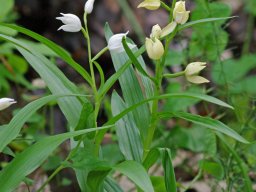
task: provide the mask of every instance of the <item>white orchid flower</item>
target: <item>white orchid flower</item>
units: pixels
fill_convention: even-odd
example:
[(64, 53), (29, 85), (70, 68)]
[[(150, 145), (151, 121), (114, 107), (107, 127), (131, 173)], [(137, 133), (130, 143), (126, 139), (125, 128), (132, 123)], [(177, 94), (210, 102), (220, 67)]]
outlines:
[(72, 14), (67, 14), (59, 13), (63, 16), (61, 17), (56, 17), (56, 19), (60, 20), (66, 25), (62, 25), (58, 30), (62, 30), (68, 32), (79, 32), (82, 28), (81, 22), (79, 18), (76, 15)]
[(13, 99), (9, 98), (1, 98), (0, 101), (0, 111), (5, 109), (9, 107), (11, 105), (17, 102)]
[(192, 83), (197, 84), (207, 83), (210, 81), (206, 79), (205, 78), (198, 75), (200, 71), (204, 69), (206, 67), (206, 63), (202, 62), (195, 62), (188, 64), (185, 70), (185, 76), (188, 81)]
[(146, 38), (145, 46), (147, 51), (147, 53), (149, 57), (150, 58), (154, 60), (157, 60), (161, 58), (164, 53), (164, 48), (162, 43), (159, 39), (155, 38), (154, 39), (153, 41), (151, 38)]
[(173, 17), (175, 21), (179, 24), (183, 24), (186, 23), (189, 17), (189, 15), (190, 11), (186, 11), (185, 5), (185, 1), (180, 1), (176, 2), (173, 12)]
[[(120, 53), (124, 51), (125, 51), (122, 44), (122, 38), (128, 36), (126, 35), (130, 32), (129, 31), (125, 33), (114, 34), (116, 35), (111, 36), (109, 40), (108, 41), (108, 46), (109, 50), (115, 52)], [(136, 45), (128, 43), (127, 43), (130, 49), (134, 48), (135, 46), (136, 48)]]
[(96, 0), (88, 0), (85, 4), (84, 10), (86, 14), (90, 14), (93, 10), (94, 2)]

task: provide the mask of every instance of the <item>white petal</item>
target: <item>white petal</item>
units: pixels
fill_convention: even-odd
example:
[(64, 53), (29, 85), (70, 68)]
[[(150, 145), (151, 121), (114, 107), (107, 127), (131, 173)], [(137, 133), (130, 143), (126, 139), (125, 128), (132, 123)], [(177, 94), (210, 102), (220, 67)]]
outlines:
[(62, 17), (56, 17), (56, 19), (60, 20), (66, 25), (61, 26), (58, 30), (64, 29), (63, 30), (65, 31), (70, 32), (77, 32), (81, 30), (82, 28), (81, 22), (79, 18), (76, 15), (72, 14), (65, 14), (61, 13)]
[(58, 27), (58, 31), (61, 30), (68, 32), (78, 32), (82, 29), (81, 28), (75, 25), (62, 25), (59, 29)]
[(129, 32), (129, 31), (125, 33), (116, 34), (111, 37), (110, 38), (108, 42), (108, 47), (110, 51), (120, 52), (124, 51), (124, 49), (122, 43), (122, 38), (128, 34)]
[(13, 99), (9, 98), (3, 98), (1, 99), (0, 100), (0, 110), (6, 109), (6, 108), (15, 103), (17, 102)]
[(177, 25), (178, 24), (174, 21), (170, 23), (165, 27), (163, 28), (161, 34), (161, 38), (166, 36), (172, 33), (175, 29)]
[(88, 0), (85, 4), (84, 11), (88, 14), (89, 14), (93, 11), (94, 1), (95, 0)]
[(186, 76), (187, 80), (192, 83), (196, 84), (209, 83), (210, 81), (203, 77), (199, 76)]

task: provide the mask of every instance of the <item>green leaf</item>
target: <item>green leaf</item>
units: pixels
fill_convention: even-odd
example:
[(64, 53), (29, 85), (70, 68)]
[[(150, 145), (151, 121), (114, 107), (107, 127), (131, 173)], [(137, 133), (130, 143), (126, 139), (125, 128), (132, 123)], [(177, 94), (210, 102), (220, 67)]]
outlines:
[[(131, 113), (126, 114), (128, 115), (123, 116), (120, 120), (116, 122), (116, 132), (120, 149), (124, 156), (125, 156), (126, 160), (134, 160), (138, 162), (142, 162), (143, 151), (143, 147), (142, 145), (140, 133), (134, 121), (134, 119)], [(120, 97), (116, 92), (113, 92), (111, 102), (113, 116), (118, 114), (126, 108), (125, 104)]]
[(113, 179), (109, 177), (107, 177), (104, 182), (104, 192), (123, 192), (123, 191)]
[(0, 173), (0, 182), (1, 190), (5, 192), (9, 192), (13, 191), (22, 180), (28, 175), (34, 171), (37, 167), (41, 165), (44, 161), (61, 143), (70, 138), (84, 134), (102, 129), (107, 129), (113, 126), (107, 126), (105, 127), (88, 129), (80, 131), (71, 132), (57, 135), (44, 138), (35, 144), (25, 150), (14, 158)]
[(164, 170), (164, 178), (165, 188), (167, 192), (176, 192), (176, 181), (174, 169), (172, 163), (171, 153), (169, 149), (167, 148), (153, 148), (155, 149), (151, 149), (147, 155), (146, 159), (144, 160), (143, 165), (146, 169), (147, 171), (161, 156), (162, 161), (162, 165)]
[[(169, 98), (167, 99), (163, 110), (166, 111), (186, 111), (188, 108), (189, 107), (194, 105), (200, 102), (201, 100), (202, 99), (186, 98), (181, 98), (176, 97), (172, 98)], [(177, 92), (183, 93), (181, 92), (200, 94), (204, 95), (204, 91), (203, 88), (200, 87), (195, 85), (190, 86), (186, 88), (183, 88), (181, 84), (177, 82), (173, 82), (169, 84), (166, 90), (166, 93), (179, 93)]]
[(218, 21), (230, 19), (236, 18), (236, 16), (232, 16), (234, 17), (227, 17), (211, 18), (202, 19), (198, 20), (189, 22), (185, 24), (181, 25), (177, 28), (177, 31), (181, 31), (185, 29), (196, 25), (208, 23)]
[[(18, 46), (17, 48), (25, 58), (28, 62), (38, 73), (41, 77), (46, 83), (48, 87), (53, 94), (72, 94), (79, 93), (75, 85), (67, 79), (63, 73), (45, 57), (39, 53), (35, 52), (31, 50), (23, 43), (13, 38), (4, 35), (0, 35), (0, 39), (1, 38), (10, 42)], [(57, 101), (62, 111), (69, 122), (72, 128), (76, 127), (79, 120), (79, 116), (82, 106), (78, 99), (73, 97), (74, 98), (64, 98)]]
[[(127, 105), (127, 106), (131, 106), (138, 102), (143, 101), (145, 97), (144, 98), (143, 92), (135, 72), (132, 66), (129, 66), (123, 73), (119, 78), (119, 82), (122, 90), (122, 94), (124, 98), (124, 100)], [(132, 111), (133, 117), (134, 115), (135, 122), (140, 131), (142, 139), (143, 140), (145, 139), (144, 138), (147, 134), (148, 128), (150, 121), (150, 110), (148, 105), (146, 104), (145, 104), (138, 107)], [(129, 59), (129, 58), (125, 52), (120, 53), (112, 52), (111, 53), (111, 57), (116, 71), (118, 71)], [(107, 40), (112, 36), (112, 32), (107, 24), (105, 27), (105, 35)]]
[[(34, 69), (38, 72), (41, 77), (46, 83), (52, 93), (57, 94), (71, 94), (78, 93), (77, 87), (67, 79), (63, 73), (52, 63), (45, 57), (41, 54), (32, 50), (25, 44), (13, 38), (4, 35), (0, 35), (0, 39), (3, 39), (12, 43), (20, 47), (18, 49)], [(79, 120), (79, 116), (81, 109), (82, 111), (82, 106), (81, 101), (74, 97), (72, 98), (63, 98), (58, 100), (58, 104), (63, 113), (67, 119), (69, 123), (71, 132), (77, 125)], [(83, 68), (79, 65), (74, 64), (71, 58), (69, 54), (67, 54), (64, 50), (45, 38), (41, 36), (26, 29), (13, 25), (8, 25), (22, 32), (40, 40), (44, 41), (46, 45), (52, 48), (57, 54), (61, 54), (61, 57), (67, 62), (73, 63), (75, 66), (73, 67)], [(84, 190), (85, 185), (83, 175), (85, 174), (81, 171), (76, 172), (76, 173), (81, 190)], [(72, 140), (71, 144), (71, 148), (76, 144)], [(1, 25), (6, 25), (5, 23)], [(86, 79), (86, 74), (84, 76)]]
[(30, 117), (33, 113), (34, 113), (40, 108), (49, 102), (57, 99), (61, 97), (68, 96), (66, 95), (49, 95), (51, 96), (47, 96), (34, 101), (30, 103), (19, 111), (13, 118), (7, 126), (6, 125), (2, 131), (0, 131), (0, 149), (1, 153), (2, 151), (11, 141), (17, 137), (21, 129), (24, 124)]
[(150, 177), (153, 185), (154, 189), (155, 192), (166, 192), (165, 183), (164, 178), (161, 176), (152, 176)]
[(239, 83), (242, 79), (245, 76), (252, 70), (256, 67), (256, 61), (255, 63), (256, 57), (256, 55), (243, 55), (239, 60), (235, 59), (230, 59), (226, 60), (221, 63), (216, 63), (213, 65), (213, 69), (211, 70), (212, 74), (212, 78), (214, 82), (218, 84), (223, 85), (225, 84), (225, 79), (232, 85), (233, 84)]
[(76, 62), (72, 59), (71, 55), (65, 50), (53, 42), (42, 36), (34, 32), (22, 27), (16, 25), (10, 24), (0, 23), (1, 26), (3, 26), (19, 31), (19, 32), (27, 35), (44, 44), (55, 52), (61, 58), (66, 62), (73, 68), (90, 84), (92, 84), (92, 81), (90, 76), (86, 70)]
[(150, 101), (164, 99), (173, 98), (171, 97), (182, 98), (190, 98), (199, 99), (215, 104), (225, 107), (233, 109), (233, 107), (222, 101), (218, 99), (208, 95), (192, 93), (172, 93), (170, 94), (166, 94), (155, 97), (150, 98), (135, 104), (134, 105), (127, 108), (121, 112), (117, 115), (110, 119), (106, 124), (106, 125), (113, 124), (115, 123), (125, 115), (139, 106)]
[(130, 179), (140, 188), (144, 191), (147, 192), (154, 192), (154, 190), (152, 184), (148, 175), (144, 167), (140, 164), (134, 161), (125, 161), (113, 167), (113, 169), (125, 175)]
[(0, 21), (4, 21), (3, 20), (9, 12), (13, 9), (14, 5), (14, 0), (0, 0), (0, 6), (1, 4), (0, 9)]
[(10, 36), (15, 36), (19, 33), (17, 31), (4, 26), (0, 26), (0, 34), (4, 34)]
[(199, 163), (200, 168), (209, 174), (210, 174), (219, 180), (222, 180), (224, 177), (224, 169), (222, 165), (220, 163), (212, 161), (206, 160), (201, 160)]
[[(80, 114), (80, 118), (78, 124), (75, 129), (76, 130), (81, 130), (86, 129), (90, 127), (96, 127), (94, 118), (94, 114), (93, 110), (94, 112), (93, 105), (88, 101), (84, 103), (82, 110)], [(95, 135), (88, 134), (88, 136), (90, 139), (92, 135), (93, 136)]]
[(149, 76), (145, 70), (143, 68), (137, 58), (129, 47), (128, 45), (125, 37), (123, 37), (122, 42), (124, 48), (128, 56), (131, 60), (132, 62), (140, 73), (145, 76), (152, 80), (154, 80), (153, 78)]
[(40, 42), (35, 42), (25, 39), (23, 39), (19, 38), (18, 40), (26, 44), (30, 49), (42, 54), (43, 55), (56, 58), (57, 57), (59, 56), (51, 49), (51, 48)]
[(100, 159), (95, 155), (93, 153), (93, 145), (91, 145), (87, 141), (87, 143), (83, 145), (88, 146), (85, 148), (81, 148), (78, 150), (74, 150), (72, 156), (71, 157), (72, 163), (68, 162), (64, 163), (64, 166), (73, 168), (76, 170), (78, 169), (83, 170), (86, 174), (84, 175), (85, 183), (86, 181), (86, 186), (85, 191), (101, 192), (103, 187), (103, 182), (105, 178), (108, 174), (111, 171), (112, 167), (110, 163), (104, 160)]
[(205, 127), (213, 130), (217, 132), (220, 132), (226, 134), (226, 135), (231, 137), (236, 140), (246, 144), (249, 144), (249, 142), (232, 129), (230, 128), (226, 125), (219, 121), (208, 117), (204, 117), (197, 115), (192, 114), (184, 112), (167, 112), (165, 113), (161, 113), (158, 115), (162, 118), (166, 118), (177, 117), (191, 122)]
[(160, 149), (160, 150), (162, 158), (162, 163), (164, 170), (164, 175), (165, 181), (166, 191), (171, 192), (176, 192), (176, 181), (174, 169), (172, 163), (171, 153), (169, 149), (165, 148), (164, 148)]
[[(128, 60), (124, 65), (120, 67), (120, 69), (115, 72), (112, 76), (107, 79), (105, 84), (101, 87), (99, 89), (99, 95), (102, 97), (106, 94), (115, 83), (118, 79), (128, 67), (132, 64), (131, 60)], [(147, 78), (143, 76), (142, 77), (142, 81), (146, 88), (146, 94), (149, 98), (150, 95), (153, 95), (152, 91), (152, 87), (151, 83), (149, 83)], [(145, 46), (143, 46), (137, 51), (136, 51), (135, 55), (136, 57), (140, 56), (139, 58), (139, 61), (144, 69), (146, 68), (145, 64), (142, 58), (140, 55), (145, 51)]]
[(226, 140), (221, 133), (217, 133), (218, 139), (219, 137), (222, 142), (222, 143), (225, 147), (228, 153), (232, 155), (234, 159), (237, 163), (237, 164), (241, 171), (241, 173), (244, 179), (244, 191), (249, 192), (253, 192), (252, 184), (251, 180), (249, 176), (249, 169), (247, 165), (238, 154), (231, 146)]
[[(214, 151), (214, 145), (213, 140), (210, 136), (215, 135), (212, 130), (206, 129), (205, 128), (201, 126), (196, 125), (189, 128), (190, 129), (177, 126), (173, 128), (168, 137), (168, 141), (166, 138), (163, 142), (164, 142), (163, 145), (170, 148), (181, 148), (189, 150), (193, 152), (199, 152), (210, 153)], [(211, 152), (209, 151), (212, 150)]]
[(160, 156), (160, 151), (156, 148), (154, 148), (150, 150), (147, 155), (144, 161), (143, 160), (143, 165), (147, 171), (148, 171), (151, 166), (158, 160)]
[(17, 73), (24, 74), (26, 73), (28, 69), (28, 65), (26, 61), (24, 60), (25, 59), (17, 55), (13, 54), (12, 55), (8, 55), (8, 61), (10, 65), (11, 63), (11, 65), (15, 71)]
[[(212, 3), (207, 2), (201, 3), (203, 2), (197, 2), (197, 6), (196, 7), (191, 14), (191, 20), (194, 21), (201, 19), (207, 18), (209, 17), (216, 16), (224, 18), (224, 17), (228, 17), (231, 15), (232, 11), (231, 7), (228, 4), (220, 2), (210, 2)], [(225, 21), (226, 20), (222, 20), (214, 23), (220, 25), (224, 23)], [(210, 29), (205, 29), (208, 30), (212, 30)]]

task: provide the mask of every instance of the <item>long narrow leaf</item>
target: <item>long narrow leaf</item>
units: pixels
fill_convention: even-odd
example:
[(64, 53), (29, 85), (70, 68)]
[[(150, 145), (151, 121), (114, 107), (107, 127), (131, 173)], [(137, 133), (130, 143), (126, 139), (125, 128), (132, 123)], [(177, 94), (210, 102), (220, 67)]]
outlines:
[(147, 192), (154, 192), (154, 190), (152, 184), (148, 175), (144, 167), (140, 164), (134, 161), (125, 161), (113, 167), (113, 169), (125, 175), (129, 178), (140, 188), (144, 191)]
[(176, 192), (176, 181), (174, 169), (172, 163), (171, 154), (170, 149), (164, 148), (153, 148), (155, 149), (151, 149), (147, 155), (145, 161), (144, 159), (143, 165), (146, 169), (147, 170), (154, 164), (155, 164), (160, 157), (161, 157), (162, 161), (162, 164), (164, 172), (165, 187), (167, 192)]
[(176, 192), (177, 190), (176, 184), (176, 180), (174, 170), (172, 163), (171, 154), (170, 150), (166, 148), (162, 148), (164, 149), (161, 149), (162, 163), (164, 170), (165, 185), (166, 189), (167, 192)]
[(84, 134), (102, 129), (107, 129), (113, 126), (106, 126), (106, 127), (86, 129), (86, 130), (71, 132), (57, 135), (44, 138), (35, 144), (28, 148), (20, 154), (16, 156), (16, 158), (3, 169), (0, 173), (0, 181), (1, 191), (7, 192), (11, 192), (24, 178), (32, 172), (39, 166), (43, 163), (43, 162), (61, 143), (70, 138)]
[(140, 63), (137, 58), (129, 47), (126, 41), (126, 39), (127, 38), (123, 37), (122, 42), (124, 48), (127, 54), (131, 60), (132, 62), (140, 73), (145, 76), (151, 79), (151, 80), (155, 80), (147, 74), (147, 73), (142, 67)]
[(226, 125), (219, 121), (208, 117), (205, 117), (188, 113), (184, 112), (162, 112), (164, 113), (160, 113), (160, 117), (163, 118), (167, 118), (176, 117), (192, 122), (196, 124), (201, 125), (207, 128), (209, 128), (215, 131), (220, 132), (236, 140), (246, 144), (249, 144), (249, 142), (232, 129)]
[[(121, 87), (123, 96), (126, 104), (129, 106), (135, 105), (134, 104), (144, 100), (145, 96), (144, 97), (143, 92), (135, 72), (132, 66), (129, 66), (119, 78), (119, 83)], [(144, 141), (146, 134), (147, 136), (148, 127), (150, 123), (150, 110), (148, 105), (146, 104), (145, 104), (138, 107), (132, 111), (135, 121), (136, 124), (140, 131), (143, 142)], [(116, 71), (118, 71), (129, 59), (129, 58), (125, 52), (119, 53), (113, 52), (112, 50), (111, 55), (111, 57)], [(113, 35), (111, 30), (107, 24), (105, 27), (105, 35), (107, 40)]]
[[(134, 121), (134, 119), (131, 113), (130, 113), (125, 116), (123, 116), (120, 120), (116, 122), (116, 131), (119, 145), (120, 149), (124, 156), (127, 160), (134, 160), (138, 162), (142, 162), (143, 151), (143, 147), (141, 141), (140, 133)], [(115, 92), (112, 94), (111, 105), (112, 111), (114, 115), (118, 114), (126, 108), (125, 104), (122, 100), (120, 96)]]
[(119, 120), (121, 118), (128, 113), (133, 110), (137, 107), (141, 105), (150, 101), (164, 99), (175, 97), (182, 98), (192, 98), (199, 99), (215, 104), (225, 107), (233, 109), (233, 107), (222, 101), (218, 99), (211, 96), (201, 94), (191, 93), (174, 93), (170, 94), (166, 94), (155, 97), (150, 98), (135, 104), (134, 105), (129, 107), (114, 117), (109, 120), (106, 124), (112, 124)]
[(0, 23), (1, 26), (3, 26), (19, 31), (19, 32), (27, 35), (44, 44), (51, 49), (73, 68), (89, 83), (92, 84), (92, 81), (90, 76), (86, 70), (73, 60), (70, 54), (65, 50), (53, 42), (46, 38), (32, 31), (22, 27), (16, 25), (3, 23)]
[[(32, 67), (38, 72), (41, 77), (46, 83), (50, 90), (54, 94), (74, 94), (78, 92), (75, 85), (69, 81), (61, 71), (45, 57), (39, 53), (29, 48), (26, 44), (8, 36), (2, 35), (0, 33), (0, 38), (10, 42), (16, 45), (19, 50), (27, 60)], [(82, 108), (81, 102), (76, 98), (64, 98), (57, 101), (63, 113), (69, 122), (70, 128), (72, 131), (76, 127), (79, 121)], [(84, 174), (81, 170), (76, 172), (80, 188), (84, 189), (86, 185), (84, 181)], [(74, 146), (74, 142), (71, 142), (71, 145)]]
[(123, 191), (118, 185), (112, 178), (107, 177), (104, 182), (104, 192), (123, 192)]
[(179, 26), (177, 30), (177, 31), (181, 31), (187, 28), (191, 27), (195, 25), (207, 23), (218, 21), (230, 19), (235, 18), (237, 17), (235, 16), (231, 17), (227, 17), (213, 18), (199, 19), (201, 20), (192, 21), (185, 24)]
[(43, 106), (51, 101), (58, 99), (58, 98), (66, 96), (67, 95), (49, 95), (51, 96), (47, 96), (34, 101), (30, 103), (19, 111), (13, 118), (8, 125), (4, 127), (5, 128), (0, 131), (0, 152), (14, 139), (17, 137), (21, 129), (24, 124), (31, 116), (33, 114), (39, 109)]

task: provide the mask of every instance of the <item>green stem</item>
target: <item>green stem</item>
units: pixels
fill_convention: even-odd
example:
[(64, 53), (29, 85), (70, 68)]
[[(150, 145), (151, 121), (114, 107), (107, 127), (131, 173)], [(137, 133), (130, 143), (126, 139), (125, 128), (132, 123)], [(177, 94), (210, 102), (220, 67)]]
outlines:
[(87, 25), (87, 23), (85, 23), (85, 28), (86, 29), (82, 28), (82, 31), (84, 35), (87, 40), (87, 44), (88, 54), (89, 62), (91, 77), (93, 82), (92, 84), (93, 94), (94, 92), (95, 108), (94, 114), (95, 120), (95, 124), (97, 128), (97, 118), (100, 105), (99, 100), (98, 93), (96, 85), (94, 70), (93, 61), (92, 62), (91, 46), (89, 33)]
[(185, 71), (180, 71), (182, 72), (178, 72), (173, 74), (164, 74), (163, 76), (166, 78), (174, 78), (178, 77), (183, 76), (185, 75)]
[[(155, 71), (156, 77), (156, 81), (155, 85), (154, 96), (159, 96), (160, 92), (161, 92), (161, 88), (163, 76), (163, 71), (167, 54), (169, 49), (169, 45), (173, 37), (175, 36), (176, 32), (175, 30), (174, 33), (171, 37), (170, 37), (166, 39), (165, 46), (165, 50), (160, 63), (159, 60), (156, 64), (156, 73)], [(147, 135), (144, 147), (145, 152), (144, 154), (144, 158), (146, 157), (147, 153), (149, 150), (154, 136), (155, 130), (159, 121), (158, 114), (157, 116), (158, 110), (158, 104), (159, 100), (155, 100), (153, 101), (152, 110), (152, 116), (151, 123), (149, 129), (148, 135)]]
[(236, 152), (226, 141), (224, 137), (220, 134), (217, 134), (217, 135), (222, 141), (222, 142), (228, 151), (234, 158), (242, 173), (245, 183), (246, 192), (253, 192), (252, 185), (251, 181), (248, 175), (248, 169), (246, 165)]
[(171, 10), (171, 8), (166, 4), (162, 1), (161, 2), (161, 7), (165, 9), (170, 12)]
[(98, 92), (97, 91), (95, 79), (94, 70), (93, 64), (92, 60), (91, 47), (90, 39), (87, 25), (86, 24), (85, 29), (83, 27), (82, 30), (83, 34), (87, 40), (88, 57), (89, 60), (90, 72), (93, 83), (92, 86), (94, 93)]
[[(144, 158), (146, 157), (147, 153), (149, 150), (152, 142), (156, 127), (157, 127), (158, 119), (157, 115), (158, 111), (158, 100), (154, 100), (152, 106), (152, 114), (151, 123), (150, 125), (148, 134), (146, 138), (145, 145), (144, 144), (145, 148)], [(156, 73), (155, 71), (156, 76), (156, 80), (154, 92), (154, 96), (158, 96), (160, 93), (161, 88), (160, 67), (160, 63), (159, 60), (156, 64)]]
[(92, 58), (92, 62), (96, 61), (97, 59), (107, 51), (108, 51), (108, 46), (105, 47), (98, 53)]
[(37, 191), (37, 192), (41, 192), (48, 183), (58, 174), (61, 170), (65, 168), (63, 165), (60, 165), (48, 178), (45, 182)]
[(249, 13), (248, 23), (247, 26), (245, 40), (242, 50), (242, 55), (248, 54), (249, 53), (250, 45), (253, 35), (251, 34), (253, 34), (253, 30), (255, 19), (254, 15), (251, 13)]
[(202, 177), (203, 170), (200, 168), (198, 173), (194, 178), (189, 184), (187, 187), (186, 186), (183, 192), (185, 192), (191, 188), (195, 183), (196, 182)]
[(172, 3), (172, 5), (169, 16), (169, 22), (172, 22), (173, 18), (173, 12), (176, 2), (176, 0), (173, 0)]

